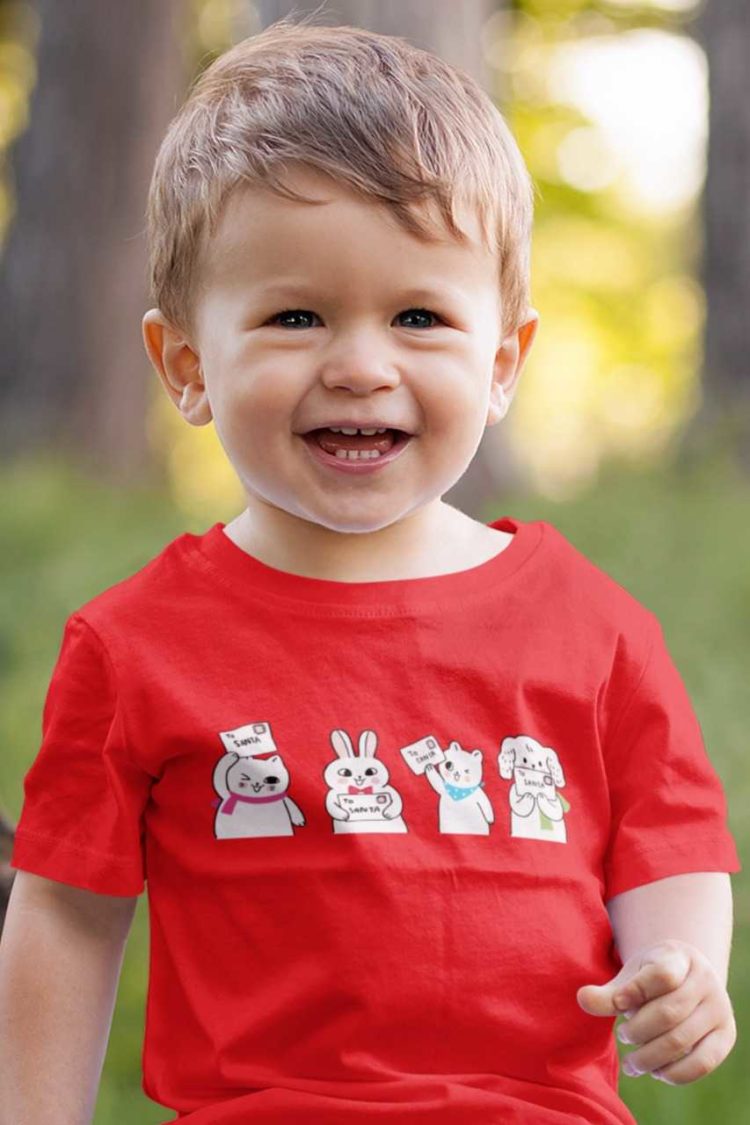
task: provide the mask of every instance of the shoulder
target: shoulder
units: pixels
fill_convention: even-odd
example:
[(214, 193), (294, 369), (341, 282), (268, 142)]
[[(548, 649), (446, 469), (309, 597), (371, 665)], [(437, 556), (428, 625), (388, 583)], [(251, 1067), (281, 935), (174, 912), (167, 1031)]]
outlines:
[(656, 615), (621, 582), (577, 547), (573, 541), (549, 521), (539, 520), (544, 548), (539, 554), (539, 564), (545, 571), (547, 596), (564, 610), (574, 628), (576, 622), (598, 626), (615, 637), (620, 635), (632, 638), (636, 646), (645, 652), (650, 646), (658, 621)]
[(191, 580), (198, 577), (190, 565), (189, 557), (198, 535), (183, 533), (169, 542), (160, 550), (118, 581), (106, 587), (78, 606), (70, 616), (83, 621), (107, 648), (116, 647), (118, 640), (168, 627), (170, 618), (178, 615), (184, 602), (180, 596), (186, 593)]

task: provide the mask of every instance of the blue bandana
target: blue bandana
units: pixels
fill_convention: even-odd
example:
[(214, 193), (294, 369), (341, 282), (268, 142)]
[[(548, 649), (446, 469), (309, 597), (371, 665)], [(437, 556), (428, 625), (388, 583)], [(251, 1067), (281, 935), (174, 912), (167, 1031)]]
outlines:
[(460, 787), (453, 785), (446, 781), (445, 784), (448, 795), (453, 799), (457, 801), (461, 800), (472, 794), (474, 792), (479, 788), (485, 786), (483, 781), (469, 788)]

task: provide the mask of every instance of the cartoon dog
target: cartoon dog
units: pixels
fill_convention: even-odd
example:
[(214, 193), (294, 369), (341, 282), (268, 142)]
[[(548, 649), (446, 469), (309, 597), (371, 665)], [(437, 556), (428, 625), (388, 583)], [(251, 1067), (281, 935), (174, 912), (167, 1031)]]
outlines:
[(501, 778), (513, 780), (509, 795), (511, 814), (511, 836), (565, 843), (567, 839), (564, 815), (571, 807), (557, 789), (566, 786), (565, 778), (556, 752), (553, 748), (544, 746), (530, 736), (520, 735), (503, 739), (498, 757), (498, 764)]

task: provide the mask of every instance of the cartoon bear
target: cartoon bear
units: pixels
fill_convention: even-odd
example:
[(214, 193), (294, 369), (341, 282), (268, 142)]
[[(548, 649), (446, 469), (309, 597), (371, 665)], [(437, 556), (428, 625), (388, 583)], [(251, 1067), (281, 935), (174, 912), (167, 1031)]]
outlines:
[(439, 827), (441, 833), (489, 835), (489, 827), (494, 821), (494, 814), (490, 800), (483, 790), (483, 756), (481, 750), (464, 751), (454, 739), (445, 752), (445, 759), (436, 766), (430, 763), (425, 768), (425, 775), (440, 797), (439, 808)]

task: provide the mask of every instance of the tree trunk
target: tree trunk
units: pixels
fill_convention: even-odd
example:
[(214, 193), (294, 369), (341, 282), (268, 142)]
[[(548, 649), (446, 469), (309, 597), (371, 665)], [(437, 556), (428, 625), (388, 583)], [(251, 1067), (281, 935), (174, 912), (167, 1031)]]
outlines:
[(704, 242), (701, 268), (707, 307), (702, 383), (703, 402), (684, 435), (682, 454), (689, 457), (712, 445), (712, 457), (727, 452), (738, 456), (746, 471), (750, 469), (750, 316), (746, 313), (750, 303), (750, 85), (750, 7), (745, 0), (724, 0), (703, 5), (694, 27), (695, 36), (706, 52), (709, 70), (709, 117), (707, 174), (702, 200)]
[[(471, 74), (490, 92), (493, 87), (493, 77), (486, 64), (482, 49), (482, 31), (489, 16), (503, 6), (498, 0), (472, 0), (466, 3), (455, 0), (336, 0), (332, 7), (321, 10), (315, 22), (327, 26), (350, 25), (405, 38), (417, 46), (430, 51)], [(496, 518), (499, 496), (510, 489), (516, 492), (524, 491), (529, 485), (528, 473), (513, 455), (506, 436), (509, 422), (508, 418), (489, 428), (483, 434), (481, 445), (463, 476), (444, 496), (446, 501), (477, 519)], [(320, 3), (309, 3), (304, 0), (257, 0), (256, 6), (262, 28), (293, 12), (304, 14), (320, 9)]]
[[(37, 63), (39, 78), (32, 103), (30, 124), (15, 149), (15, 211), (5, 245), (0, 280), (0, 447), (4, 459), (52, 451), (64, 454), (85, 469), (114, 480), (152, 475), (154, 464), (146, 439), (146, 413), (150, 371), (139, 328), (147, 297), (144, 225), (146, 193), (156, 150), (185, 82), (181, 44), (175, 18), (181, 11), (181, 0), (129, 0), (128, 5), (111, 0), (85, 5), (38, 0), (41, 32)], [(16, 872), (9, 865), (16, 828), (0, 808), (0, 932)]]
[(31, 100), (29, 126), (16, 144), (13, 156), (15, 210), (5, 244), (0, 279), (0, 345), (4, 357), (0, 374), (0, 446), (4, 458), (50, 452), (63, 453), (98, 475), (122, 480), (147, 475), (153, 464), (145, 428), (151, 370), (142, 343), (140, 323), (146, 305), (145, 202), (155, 151), (187, 81), (180, 30), (185, 5), (179, 0), (127, 0), (99, 0), (96, 4), (35, 0), (40, 29), (37, 61), (38, 81)]

